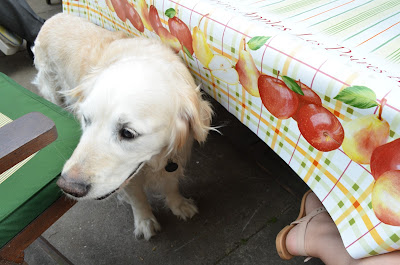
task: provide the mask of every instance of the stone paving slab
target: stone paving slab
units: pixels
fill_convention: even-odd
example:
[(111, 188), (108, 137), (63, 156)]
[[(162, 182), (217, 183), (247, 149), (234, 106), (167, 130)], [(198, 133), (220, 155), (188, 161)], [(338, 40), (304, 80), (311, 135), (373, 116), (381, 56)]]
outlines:
[[(155, 215), (163, 228), (162, 232), (149, 241), (135, 239), (133, 235), (133, 218), (129, 205), (119, 203), (115, 198), (102, 202), (86, 201), (80, 202), (44, 234), (49, 241), (75, 264), (215, 264), (243, 248), (243, 243), (248, 241), (263, 230), (268, 230), (269, 224), (278, 219), (285, 223), (289, 222), (298, 214), (294, 210), (290, 216), (287, 209), (298, 208), (298, 200), (284, 190), (270, 177), (254, 163), (242, 159), (241, 154), (224, 137), (214, 133), (203, 147), (195, 146), (192, 159), (188, 167), (187, 177), (182, 186), (182, 191), (186, 196), (194, 199), (201, 213), (187, 222), (179, 220), (164, 206), (162, 201), (153, 197), (151, 201), (155, 209)], [(279, 258), (273, 245), (275, 236), (262, 243), (269, 249), (272, 260)], [(264, 254), (260, 252), (260, 261)]]

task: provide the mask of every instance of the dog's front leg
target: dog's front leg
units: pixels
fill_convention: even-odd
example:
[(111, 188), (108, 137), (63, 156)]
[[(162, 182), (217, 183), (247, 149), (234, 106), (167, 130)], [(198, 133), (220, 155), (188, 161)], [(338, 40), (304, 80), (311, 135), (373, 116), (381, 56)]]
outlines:
[(172, 173), (165, 173), (168, 175), (163, 177), (163, 185), (161, 186), (162, 192), (166, 199), (166, 203), (173, 213), (180, 218), (184, 220), (188, 218), (192, 218), (198, 211), (198, 210), (192, 199), (188, 199), (182, 196), (179, 191), (179, 178), (174, 174), (179, 174), (174, 172)]
[(161, 228), (154, 215), (153, 215), (151, 207), (147, 199), (147, 197), (144, 191), (143, 180), (144, 179), (139, 176), (132, 179), (129, 184), (125, 187), (119, 192), (122, 196), (124, 200), (131, 204), (133, 212), (135, 223), (135, 228), (134, 232), (136, 237), (140, 237), (143, 236), (147, 241), (161, 229)]

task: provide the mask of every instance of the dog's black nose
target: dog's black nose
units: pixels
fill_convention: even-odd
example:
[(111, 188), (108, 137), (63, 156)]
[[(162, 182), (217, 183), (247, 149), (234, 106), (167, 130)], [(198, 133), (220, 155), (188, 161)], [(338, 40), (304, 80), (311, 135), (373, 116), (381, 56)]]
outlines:
[(83, 181), (78, 181), (74, 179), (70, 179), (62, 175), (59, 179), (58, 178), (57, 184), (64, 192), (78, 198), (83, 197), (88, 194), (89, 191), (91, 186), (90, 185)]

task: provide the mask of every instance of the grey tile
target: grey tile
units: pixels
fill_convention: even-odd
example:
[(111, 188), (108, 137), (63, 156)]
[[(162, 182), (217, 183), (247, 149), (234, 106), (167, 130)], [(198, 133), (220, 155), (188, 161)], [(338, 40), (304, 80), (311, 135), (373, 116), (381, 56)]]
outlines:
[(0, 71), (8, 76), (24, 87), (34, 92), (38, 92), (36, 88), (32, 83), (33, 80), (37, 71), (33, 65), (33, 61), (29, 57), (27, 51), (22, 51), (10, 56), (6, 56), (0, 57)]
[(47, 19), (56, 14), (62, 11), (62, 0), (51, 0), (51, 4), (49, 5), (46, 4), (46, 0), (27, 0), (27, 3), (31, 6), (32, 10), (36, 12), (39, 16), (45, 19)]
[(57, 264), (55, 260), (53, 260), (50, 256), (45, 253), (37, 241), (34, 241), (28, 248), (25, 252), (25, 261), (26, 261), (30, 264), (52, 265), (56, 265)]
[[(262, 264), (285, 265), (303, 264), (305, 257), (295, 257), (290, 260), (282, 260), (276, 252), (275, 242), (275, 238), (279, 231), (288, 224), (292, 220), (296, 218), (298, 213), (298, 207), (293, 207), (272, 222), (267, 223), (263, 229), (247, 240), (241, 242), (237, 249), (236, 249), (230, 253), (219, 262), (218, 265), (253, 265)], [(308, 265), (321, 265), (325, 264), (320, 260), (315, 258), (305, 263)]]
[[(133, 219), (130, 207), (125, 204), (120, 204), (115, 198), (102, 202), (87, 201), (78, 203), (43, 235), (75, 264), (108, 264), (112, 262), (116, 264), (174, 264), (214, 264), (240, 245), (243, 240), (247, 240), (263, 230), (269, 221), (286, 216), (286, 210), (298, 204), (298, 200), (285, 191), (253, 163), (243, 160), (240, 154), (223, 136), (213, 133), (207, 143), (202, 147), (196, 146), (193, 151), (192, 161), (188, 167), (187, 177), (182, 186), (182, 192), (195, 200), (201, 213), (186, 222), (177, 219), (163, 204), (159, 199), (153, 197), (152, 202), (155, 209), (155, 214), (163, 228), (162, 232), (149, 241), (135, 239), (133, 235)], [(295, 216), (291, 216), (287, 221), (292, 220)]]

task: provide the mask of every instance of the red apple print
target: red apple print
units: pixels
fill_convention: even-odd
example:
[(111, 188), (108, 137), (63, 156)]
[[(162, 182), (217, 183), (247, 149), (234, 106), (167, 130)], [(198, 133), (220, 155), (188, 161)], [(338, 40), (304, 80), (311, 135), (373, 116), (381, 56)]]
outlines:
[(143, 32), (144, 32), (144, 25), (140, 16), (136, 10), (130, 3), (126, 2), (125, 9), (126, 18), (127, 18), (138, 31)]
[(166, 44), (170, 47), (177, 53), (181, 50), (181, 44), (180, 44), (178, 39), (174, 36), (166, 29), (163, 27), (159, 27), (158, 30), (158, 34), (162, 42)]
[(340, 147), (343, 141), (344, 137), (344, 131), (342, 126), (340, 122), (335, 115), (334, 115), (322, 106), (314, 104), (309, 104), (302, 107), (298, 112), (297, 117), (298, 127), (301, 133), (308, 143), (312, 146), (318, 150), (326, 152), (334, 150)]
[(400, 138), (380, 146), (375, 149), (372, 154), (370, 163), (372, 175), (377, 179), (384, 173), (391, 170), (400, 170)]
[(286, 119), (290, 117), (294, 114), (297, 109), (298, 105), (298, 99), (297, 94), (288, 88), (284, 82), (276, 77), (269, 76), (265, 75), (261, 75), (258, 79), (258, 87), (261, 99), (263, 104), (272, 115), (280, 119)]
[(159, 27), (163, 27), (162, 23), (159, 17), (158, 12), (154, 5), (151, 5), (149, 9), (149, 17), (152, 28), (153, 28), (157, 35), (159, 35), (158, 30)]
[(310, 104), (315, 104), (321, 106), (322, 106), (322, 102), (319, 96), (310, 88), (304, 84), (300, 82), (298, 82), (300, 86), (302, 91), (303, 91), (304, 95), (297, 94), (299, 101), (298, 107), (295, 113), (292, 117), (293, 119), (297, 120), (297, 114), (300, 109), (305, 105)]
[(171, 34), (175, 36), (177, 38), (184, 48), (183, 49), (187, 48), (188, 54), (189, 52), (192, 56), (194, 52), (192, 45), (192, 36), (190, 30), (186, 24), (176, 16), (176, 11), (172, 8), (169, 9), (164, 13), (169, 17), (168, 24)]
[(392, 171), (387, 171), (380, 176), (376, 181), (373, 188), (371, 197), (372, 207), (377, 218), (384, 223), (389, 225), (396, 226), (400, 226), (400, 170), (390, 170)]
[(150, 31), (153, 31), (153, 29), (150, 22), (149, 15), (149, 11), (148, 6), (146, 2), (146, 0), (136, 0), (136, 7), (141, 18), (145, 28), (146, 28)]
[(118, 17), (124, 22), (125, 22), (127, 18), (126, 16), (125, 7), (127, 3), (126, 0), (111, 0), (112, 5)]

